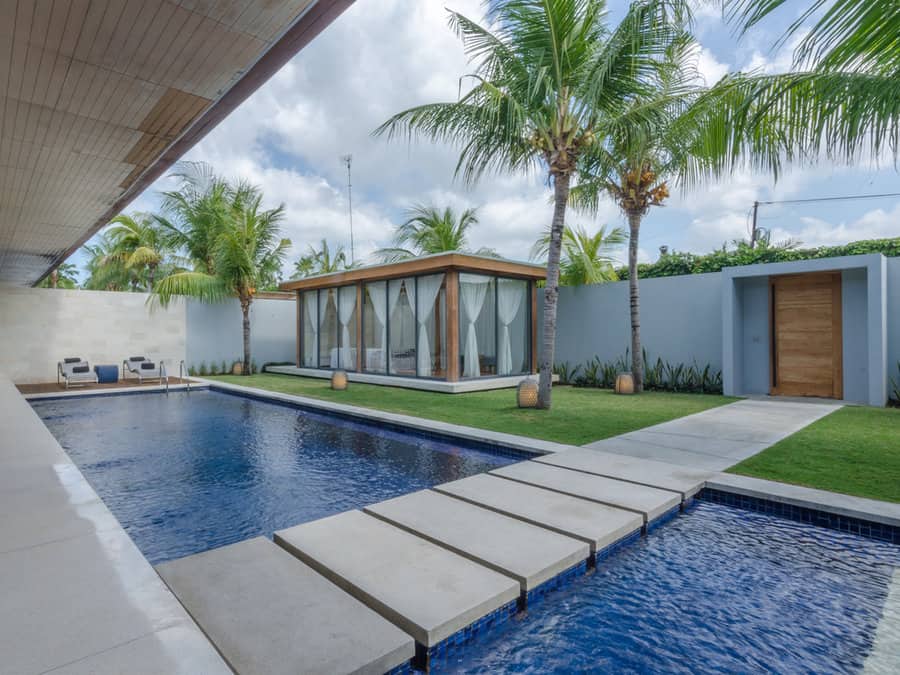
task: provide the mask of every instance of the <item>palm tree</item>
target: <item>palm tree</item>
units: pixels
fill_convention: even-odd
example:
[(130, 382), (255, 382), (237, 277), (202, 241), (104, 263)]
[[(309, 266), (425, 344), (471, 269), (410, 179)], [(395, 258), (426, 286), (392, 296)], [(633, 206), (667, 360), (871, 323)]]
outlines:
[(39, 287), (55, 289), (59, 288), (71, 290), (77, 288), (77, 269), (75, 265), (71, 263), (62, 263), (51, 271), (49, 275), (39, 284)]
[[(627, 239), (623, 229), (617, 228), (608, 231), (605, 225), (592, 234), (583, 226), (567, 227), (563, 231), (559, 282), (561, 286), (576, 286), (601, 283), (618, 280), (618, 276), (614, 268), (617, 259), (613, 254)], [(547, 231), (535, 244), (532, 249), (532, 259), (542, 259), (547, 255), (551, 233)]]
[[(730, 85), (737, 103), (720, 107), (719, 114), (709, 122), (731, 132), (724, 138), (725, 150), (733, 151), (741, 146), (753, 148), (754, 164), (777, 174), (786, 162), (812, 163), (824, 155), (830, 159), (851, 162), (865, 154), (877, 161), (887, 150), (896, 160), (900, 142), (900, 27), (900, 5), (894, 0), (809, 0), (809, 6), (788, 27), (778, 44), (782, 45), (792, 36), (812, 25), (795, 50), (792, 72), (760, 77), (732, 76)], [(785, 0), (721, 0), (727, 17), (745, 31), (781, 8)], [(733, 162), (733, 154), (716, 151), (725, 163)]]
[(166, 243), (163, 230), (151, 215), (138, 213), (132, 216), (121, 214), (112, 219), (111, 226), (107, 231), (115, 249), (126, 269), (134, 269), (145, 284), (148, 291), (152, 291), (157, 271), (166, 258)]
[(90, 244), (85, 244), (84, 249), (88, 256), (86, 267), (87, 275), (83, 287), (88, 290), (121, 291), (133, 290), (136, 283), (135, 271), (127, 269), (112, 240), (106, 231), (102, 231)]
[(346, 251), (341, 244), (332, 252), (326, 239), (322, 238), (319, 250), (309, 244), (307, 253), (295, 262), (295, 271), (290, 278), (298, 279), (316, 275), (327, 274), (354, 268), (356, 263), (348, 263)]
[(251, 370), (251, 346), (250, 309), (257, 289), (270, 282), (281, 266), (291, 241), (280, 237), (280, 226), (284, 216), (284, 205), (268, 210), (261, 209), (262, 194), (257, 187), (245, 182), (232, 185), (217, 177), (204, 167), (201, 173), (210, 179), (203, 185), (194, 180), (198, 175), (195, 171), (183, 172), (181, 189), (167, 194), (167, 202), (176, 220), (166, 220), (173, 240), (180, 240), (191, 256), (197, 255), (194, 270), (175, 272), (156, 283), (155, 296), (164, 307), (177, 295), (194, 297), (206, 302), (218, 302), (237, 296), (243, 316), (243, 374), (249, 375)]
[[(394, 262), (415, 257), (453, 251), (468, 252), (468, 235), (470, 228), (478, 223), (477, 209), (466, 209), (458, 216), (451, 207), (446, 207), (442, 210), (433, 206), (420, 204), (413, 207), (407, 212), (407, 220), (397, 228), (392, 247), (380, 249), (375, 254), (384, 262)], [(496, 257), (496, 252), (488, 248), (479, 248), (474, 254)]]
[(644, 92), (658, 78), (659, 62), (682, 31), (670, 21), (670, 13), (677, 0), (643, 0), (632, 4), (622, 22), (611, 31), (606, 23), (605, 3), (600, 0), (501, 0), (491, 3), (488, 18), (493, 29), (486, 28), (458, 13), (450, 12), (450, 20), (475, 68), (469, 79), (475, 84), (456, 101), (423, 105), (396, 114), (374, 132), (392, 137), (421, 135), (436, 142), (451, 142), (461, 147), (456, 173), (472, 183), (486, 172), (542, 170), (553, 185), (553, 215), (550, 227), (540, 363), (539, 406), (550, 408), (562, 235), (572, 179), (584, 155), (595, 143), (598, 127), (627, 112), (629, 102)]

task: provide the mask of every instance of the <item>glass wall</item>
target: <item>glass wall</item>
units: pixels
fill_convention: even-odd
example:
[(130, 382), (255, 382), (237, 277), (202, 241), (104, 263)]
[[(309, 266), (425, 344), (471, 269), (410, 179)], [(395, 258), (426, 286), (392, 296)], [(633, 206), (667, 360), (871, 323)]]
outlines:
[(392, 279), (388, 281), (389, 355), (388, 365), (389, 373), (393, 375), (415, 376), (417, 364), (416, 357), (416, 321), (414, 309), (415, 305), (415, 279), (410, 277), (405, 279)]
[(498, 346), (498, 375), (516, 375), (530, 372), (530, 310), (529, 285), (527, 281), (499, 277), (497, 281), (497, 313), (499, 337)]
[(446, 291), (443, 274), (416, 277), (416, 316), (418, 324), (417, 331), (417, 373), (419, 377), (427, 377), (446, 378), (446, 327), (447, 323), (446, 312)]
[(319, 368), (330, 369), (338, 369), (338, 334), (337, 289), (319, 289), (319, 323), (318, 338)]
[(357, 289), (355, 285), (340, 287), (337, 292), (338, 306), (338, 316), (340, 327), (338, 358), (338, 367), (345, 370), (357, 370), (357, 325), (358, 321), (357, 300)]
[(459, 275), (460, 285), (459, 291), (460, 319), (460, 373), (463, 378), (472, 378), (497, 374), (496, 353), (496, 281), (494, 277), (463, 273)]
[(387, 284), (384, 280), (365, 284), (363, 294), (363, 337), (364, 353), (363, 368), (366, 372), (381, 373), (386, 373), (387, 315), (387, 299), (386, 292)]
[(530, 353), (531, 345), (529, 283), (521, 280), (462, 273), (460, 277), (459, 295), (460, 299), (460, 373), (462, 378), (514, 375), (530, 372)]
[(301, 294), (300, 320), (302, 325), (301, 342), (302, 349), (301, 360), (302, 367), (313, 368), (318, 367), (318, 358), (317, 354), (318, 348), (317, 340), (318, 334), (318, 322), (317, 299), (318, 295), (316, 291), (308, 291)]
[[(448, 373), (448, 318), (446, 276), (439, 274), (365, 283), (359, 297), (356, 285), (301, 293), (301, 362), (304, 367), (356, 370), (360, 363), (365, 372), (402, 376), (445, 379)], [(459, 334), (452, 337), (459, 340), (459, 373), (461, 378), (515, 375), (531, 372), (531, 287), (529, 281), (469, 273), (459, 273)], [(362, 353), (358, 354), (357, 336), (362, 333)]]

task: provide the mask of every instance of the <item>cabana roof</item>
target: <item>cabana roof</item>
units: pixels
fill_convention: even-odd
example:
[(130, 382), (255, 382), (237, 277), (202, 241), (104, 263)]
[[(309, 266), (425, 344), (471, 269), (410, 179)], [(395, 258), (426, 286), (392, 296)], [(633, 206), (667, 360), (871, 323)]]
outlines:
[(532, 280), (542, 280), (546, 278), (546, 269), (544, 265), (520, 262), (499, 258), (456, 252), (445, 252), (396, 262), (374, 265), (284, 282), (279, 286), (283, 290), (298, 291), (311, 290), (386, 279), (427, 274), (450, 270), (518, 278)]

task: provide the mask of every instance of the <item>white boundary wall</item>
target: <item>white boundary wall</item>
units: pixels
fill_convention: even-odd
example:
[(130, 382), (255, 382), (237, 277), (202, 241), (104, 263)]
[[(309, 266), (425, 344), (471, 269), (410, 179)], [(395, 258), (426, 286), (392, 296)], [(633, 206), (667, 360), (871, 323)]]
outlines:
[(178, 376), (178, 363), (186, 356), (186, 318), (185, 303), (179, 299), (166, 308), (147, 309), (147, 294), (53, 289), (25, 288), (5, 286), (0, 289), (0, 371), (18, 384), (56, 381), (56, 363), (65, 357), (81, 357), (93, 364), (121, 364), (122, 360), (133, 355), (145, 355), (154, 360), (165, 360), (170, 375)]

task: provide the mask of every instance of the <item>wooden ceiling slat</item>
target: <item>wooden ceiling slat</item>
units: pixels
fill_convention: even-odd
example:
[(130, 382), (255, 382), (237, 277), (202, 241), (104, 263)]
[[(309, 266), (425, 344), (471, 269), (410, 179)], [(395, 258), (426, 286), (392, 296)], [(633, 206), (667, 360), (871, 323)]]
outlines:
[[(80, 243), (221, 118), (274, 71), (280, 64), (347, 6), (351, 0), (320, 0), (316, 15), (275, 53), (256, 63), (271, 45), (264, 37), (283, 33), (307, 0), (203, 0), (178, 3), (174, 0), (0, 0), (0, 281), (35, 282), (51, 262)], [(228, 94), (218, 111), (210, 111), (214, 100), (227, 91), (249, 69), (253, 75)]]

